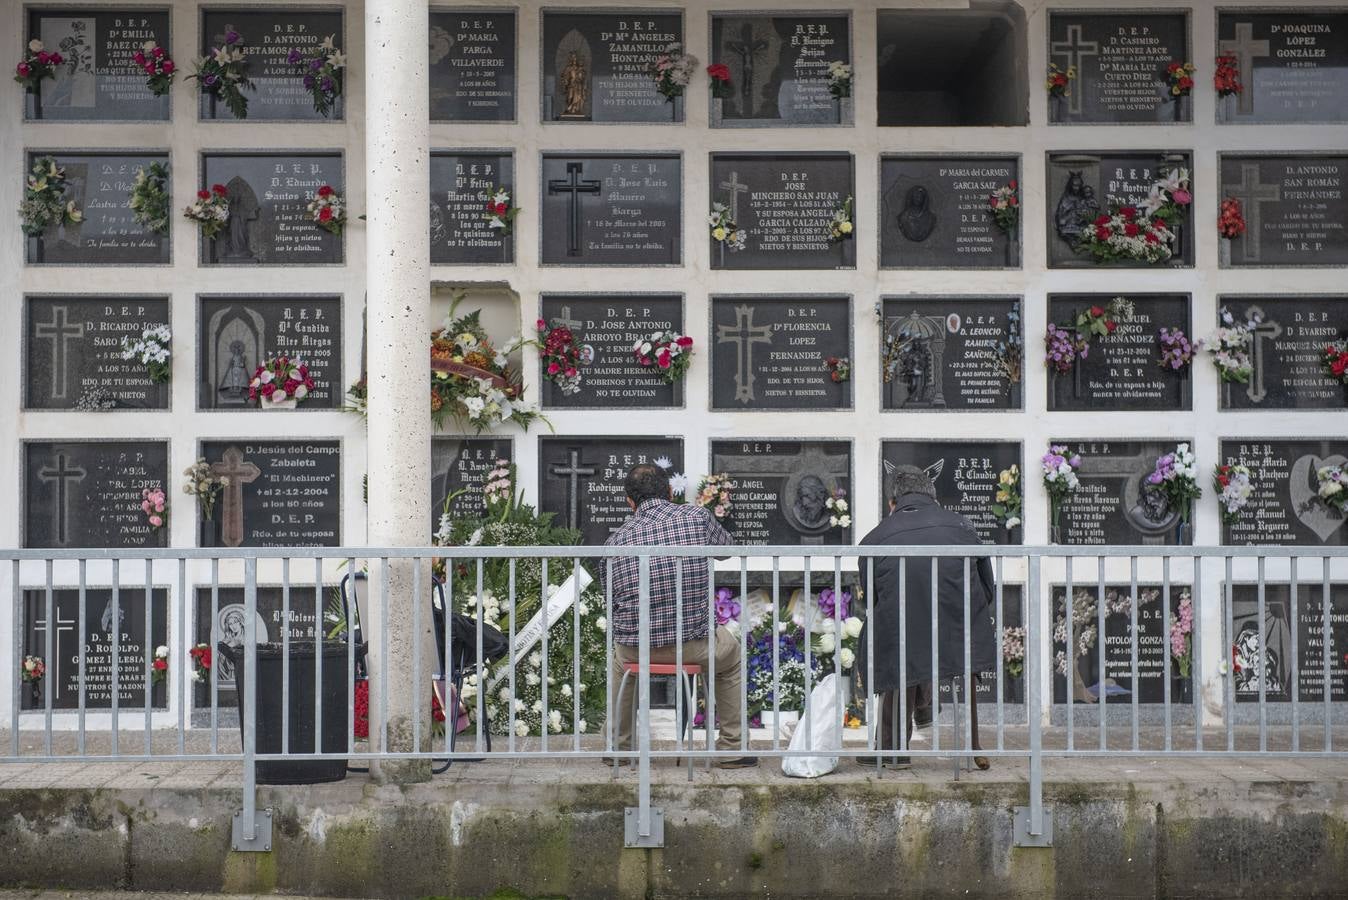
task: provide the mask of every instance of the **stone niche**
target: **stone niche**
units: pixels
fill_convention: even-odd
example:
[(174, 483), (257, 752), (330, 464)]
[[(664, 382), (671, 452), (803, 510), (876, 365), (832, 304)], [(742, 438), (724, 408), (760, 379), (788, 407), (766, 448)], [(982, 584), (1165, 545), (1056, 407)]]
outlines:
[(964, 9), (880, 9), (877, 14), (878, 126), (1022, 126), (1028, 124), (1028, 74), (1025, 12), (1018, 4), (1004, 0), (971, 0)]

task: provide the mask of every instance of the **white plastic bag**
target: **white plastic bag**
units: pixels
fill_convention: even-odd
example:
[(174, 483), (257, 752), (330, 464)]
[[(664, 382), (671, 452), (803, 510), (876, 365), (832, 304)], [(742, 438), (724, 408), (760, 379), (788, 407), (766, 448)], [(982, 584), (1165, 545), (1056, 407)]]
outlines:
[[(788, 747), (789, 751), (841, 751), (843, 739), (843, 725), (838, 678), (837, 674), (829, 674), (813, 688), (808, 707), (791, 738)], [(828, 774), (838, 767), (839, 758), (835, 755), (789, 756), (782, 759), (782, 773), (791, 777), (815, 778)]]

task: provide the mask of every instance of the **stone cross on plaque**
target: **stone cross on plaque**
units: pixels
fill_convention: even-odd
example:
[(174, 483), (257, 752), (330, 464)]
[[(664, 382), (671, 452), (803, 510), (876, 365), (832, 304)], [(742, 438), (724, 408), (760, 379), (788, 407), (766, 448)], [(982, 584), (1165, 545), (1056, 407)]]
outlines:
[(741, 40), (728, 42), (727, 46), (741, 57), (742, 76), (741, 91), (745, 106), (745, 115), (752, 115), (754, 59), (757, 54), (768, 47), (768, 42), (764, 39), (754, 39), (754, 27), (752, 23), (746, 23), (741, 27)]
[(1265, 343), (1274, 340), (1282, 335), (1283, 329), (1279, 322), (1265, 320), (1263, 310), (1255, 305), (1247, 309), (1247, 317), (1257, 316), (1262, 320), (1251, 331), (1251, 363), (1252, 373), (1245, 391), (1251, 401), (1258, 403), (1263, 401), (1267, 395), (1265, 384), (1265, 377), (1267, 369), (1265, 358)]
[(752, 344), (757, 343), (772, 344), (771, 325), (754, 326), (752, 322), (754, 309), (748, 305), (735, 306), (736, 323), (732, 325), (722, 324), (717, 326), (717, 343), (731, 343), (736, 345), (737, 366), (735, 377), (736, 388), (735, 401), (746, 403), (756, 399), (754, 384), (756, 379), (752, 363)]
[(592, 476), (597, 473), (597, 469), (591, 465), (581, 465), (581, 450), (571, 448), (569, 452), (569, 463), (565, 466), (554, 466), (550, 471), (553, 475), (566, 477), (569, 481), (568, 488), (568, 523), (567, 527), (574, 530), (579, 528), (579, 510), (580, 478)]
[[(53, 655), (46, 660), (51, 669), (48, 673), (54, 692), (59, 691), (63, 682), (61, 677), (62, 661), (70, 655), (64, 647), (61, 638), (63, 633), (74, 633), (78, 618), (63, 618), (59, 607), (54, 610), (56, 617), (56, 626), (53, 638)], [(35, 652), (43, 652), (38, 648), (44, 648), (45, 642), (37, 643), (36, 639), (38, 635), (45, 635), (47, 624), (45, 617), (35, 620), (33, 630), (36, 644)]]
[(1246, 207), (1247, 228), (1242, 236), (1246, 260), (1255, 261), (1261, 259), (1262, 247), (1262, 226), (1261, 203), (1266, 202), (1276, 202), (1281, 200), (1281, 186), (1277, 184), (1265, 184), (1260, 181), (1260, 170), (1257, 162), (1241, 163), (1241, 179), (1239, 183), (1223, 185), (1223, 191), (1237, 193)]
[(601, 182), (597, 180), (581, 180), (584, 163), (580, 162), (567, 162), (568, 179), (549, 179), (548, 188), (550, 194), (569, 194), (568, 243), (568, 256), (581, 256), (580, 238), (581, 226), (581, 194), (601, 194)]
[(245, 461), (242, 453), (237, 447), (229, 447), (222, 455), (222, 461), (210, 464), (211, 473), (219, 478), (229, 478), (225, 486), (221, 505), (222, 541), (225, 546), (237, 547), (242, 545), (244, 538), (243, 505), (243, 484), (254, 482), (262, 473), (254, 463)]
[(551, 321), (554, 327), (565, 327), (571, 330), (573, 334), (579, 330), (583, 323), (582, 321), (572, 318), (572, 311), (569, 305), (561, 306), (560, 315), (553, 317)]
[[(1067, 25), (1067, 37), (1065, 41), (1052, 42), (1050, 49), (1052, 56), (1065, 56), (1067, 60), (1067, 67), (1076, 69), (1079, 77), (1082, 71), (1082, 63), (1085, 58), (1099, 55), (1099, 42), (1083, 41), (1082, 24)], [(1079, 115), (1082, 111), (1082, 91), (1079, 85), (1077, 90), (1068, 94), (1069, 112)]]
[(728, 204), (731, 222), (739, 224), (738, 211), (738, 200), (740, 194), (748, 193), (749, 186), (738, 181), (738, 171), (732, 171), (728, 180), (720, 183), (718, 187), (728, 191)]
[(52, 382), (51, 391), (52, 397), (62, 399), (67, 396), (67, 364), (68, 342), (73, 339), (82, 339), (85, 335), (84, 323), (72, 323), (68, 321), (68, 307), (61, 305), (52, 307), (52, 318), (50, 322), (36, 324), (34, 332), (37, 339), (52, 340)]
[(55, 466), (47, 466), (38, 471), (38, 479), (46, 483), (55, 483), (56, 501), (53, 511), (56, 527), (58, 545), (67, 544), (68, 505), (70, 497), (69, 481), (82, 482), (87, 475), (87, 471), (79, 467), (67, 467), (68, 459), (65, 453), (56, 453)]
[(1235, 57), (1238, 73), (1246, 82), (1249, 89), (1238, 92), (1238, 113), (1249, 115), (1253, 113), (1254, 92), (1251, 86), (1253, 82), (1253, 64), (1255, 59), (1269, 57), (1271, 50), (1269, 40), (1253, 40), (1253, 22), (1237, 22), (1234, 29), (1235, 39), (1218, 41), (1219, 54)]

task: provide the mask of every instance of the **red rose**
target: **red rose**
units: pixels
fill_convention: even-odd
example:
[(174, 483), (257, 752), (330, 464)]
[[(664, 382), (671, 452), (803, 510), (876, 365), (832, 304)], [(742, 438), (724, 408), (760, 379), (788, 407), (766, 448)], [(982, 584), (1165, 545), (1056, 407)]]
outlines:
[(1095, 219), (1093, 224), (1099, 227), (1108, 225), (1110, 221), (1110, 217), (1106, 214), (1102, 214)]
[(1172, 73), (1179, 71), (1183, 68), (1182, 64), (1178, 62), (1172, 61), (1167, 67), (1167, 72)]
[(675, 341), (679, 346), (685, 348), (689, 347), (693, 345), (693, 339), (688, 336), (681, 336)]
[(1338, 377), (1343, 376), (1348, 369), (1348, 356), (1342, 356), (1332, 364), (1331, 369), (1332, 373)]
[(166, 671), (168, 667), (167, 660), (160, 658), (156, 658), (153, 662), (153, 669), (159, 671)]
[(1183, 90), (1191, 90), (1194, 84), (1193, 79), (1187, 76), (1181, 77), (1178, 82), (1178, 86)]
[(1140, 230), (1139, 226), (1133, 222), (1127, 222), (1124, 227), (1124, 233), (1129, 237), (1136, 237)]
[(170, 59), (165, 59), (161, 65), (162, 72), (165, 74), (171, 74), (175, 69), (175, 63)]
[(724, 82), (729, 82), (731, 78), (730, 71), (726, 65), (722, 64), (712, 64), (707, 67), (707, 75), (714, 80)]
[(657, 355), (656, 360), (659, 367), (663, 369), (669, 368), (671, 363), (671, 357), (669, 351), (662, 349)]
[(146, 74), (153, 75), (155, 74), (155, 65), (151, 62), (147, 62), (143, 67)]
[(1159, 239), (1155, 233), (1148, 231), (1144, 236), (1145, 241), (1151, 244), (1155, 244), (1159, 243)]
[(565, 375), (569, 378), (575, 378), (578, 374), (578, 370), (573, 367), (568, 367), (565, 371)]
[(1157, 218), (1152, 220), (1152, 227), (1158, 229), (1166, 227), (1164, 220)]
[(51, 62), (51, 56), (45, 51), (40, 51), (37, 55), (37, 60), (39, 64), (46, 65)]
[(315, 382), (313, 378), (307, 376), (303, 379), (303, 383), (306, 388), (311, 391), (315, 388)]
[(1107, 332), (1112, 334), (1116, 330), (1117, 324), (1114, 320), (1106, 320), (1105, 325)]
[(260, 391), (263, 396), (270, 398), (274, 393), (276, 389), (276, 385), (274, 381), (265, 384), (261, 387)]
[(542, 331), (546, 329), (546, 324), (544, 320), (540, 318), (536, 320), (536, 330)]
[(507, 214), (508, 208), (504, 202), (493, 204), (493, 213), (498, 216), (503, 216)]
[(203, 189), (197, 192), (197, 197), (201, 200), (208, 200), (211, 195), (209, 191)]
[(221, 196), (227, 195), (227, 189), (223, 184), (212, 184), (211, 192), (215, 194)]
[(31, 71), (31, 67), (25, 62), (20, 62), (16, 68), (17, 74), (22, 77), (28, 77)]
[(1102, 307), (1095, 305), (1090, 308), (1089, 312), (1091, 316), (1096, 318), (1104, 316), (1105, 311)]
[(1124, 206), (1119, 209), (1119, 215), (1125, 218), (1130, 219), (1135, 218), (1137, 214), (1137, 208), (1130, 206)]
[(1013, 190), (1016, 190), (1018, 186), (1017, 180), (1013, 179), (1008, 183), (1008, 187)]
[(1013, 207), (1018, 206), (1018, 199), (1014, 196), (1008, 197), (1008, 204)]
[(319, 212), (318, 218), (320, 222), (327, 222), (331, 220), (333, 215), (331, 207), (324, 206), (326, 207), (321, 208)]
[(163, 48), (156, 45), (152, 50), (152, 54), (156, 59), (164, 57), (165, 52)]
[(549, 363), (547, 370), (547, 374), (551, 375), (555, 375), (559, 373), (561, 368), (559, 364), (555, 361)]
[(51, 53), (49, 56), (49, 62), (53, 65), (59, 65), (63, 64), (64, 60), (63, 56), (58, 53)]
[(1223, 487), (1228, 486), (1230, 481), (1229, 477), (1225, 475), (1218, 475), (1218, 483)]
[(318, 189), (318, 196), (324, 198), (332, 196), (334, 193), (334, 189), (330, 186), (325, 184)]
[(1095, 233), (1098, 240), (1105, 241), (1111, 236), (1110, 228), (1103, 226), (1097, 226)]
[(133, 61), (142, 66), (146, 63), (146, 58), (142, 51), (136, 51), (132, 56)]

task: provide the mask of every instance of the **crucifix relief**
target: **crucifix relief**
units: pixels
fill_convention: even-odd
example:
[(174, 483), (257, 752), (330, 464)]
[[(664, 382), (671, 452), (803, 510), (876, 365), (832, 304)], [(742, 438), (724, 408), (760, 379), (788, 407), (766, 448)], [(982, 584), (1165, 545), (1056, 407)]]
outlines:
[(242, 546), (244, 539), (243, 500), (243, 485), (255, 481), (262, 472), (254, 463), (244, 460), (242, 451), (235, 447), (229, 447), (222, 455), (222, 461), (209, 464), (212, 474), (221, 479), (229, 478), (224, 485), (221, 506), (222, 541), (225, 546), (232, 547)]
[(1276, 202), (1281, 200), (1281, 187), (1280, 183), (1266, 184), (1260, 181), (1260, 165), (1256, 162), (1242, 162), (1240, 183), (1234, 184), (1223, 184), (1223, 191), (1234, 194), (1241, 200), (1245, 211), (1247, 226), (1242, 238), (1245, 261), (1260, 261), (1262, 252), (1262, 222), (1261, 205), (1266, 202)]
[(52, 310), (52, 318), (50, 322), (35, 324), (34, 333), (36, 338), (52, 341), (51, 356), (51, 395), (53, 399), (63, 399), (67, 397), (69, 387), (68, 383), (69, 341), (81, 339), (85, 336), (84, 323), (73, 323), (68, 321), (68, 308), (63, 305), (53, 305)]
[(581, 194), (601, 194), (601, 182), (597, 180), (582, 180), (581, 176), (584, 166), (584, 162), (568, 162), (566, 165), (567, 179), (551, 179), (548, 183), (549, 194), (560, 194), (569, 195), (568, 237), (568, 256), (582, 256), (580, 240), (582, 218), (581, 211)]
[(56, 530), (56, 544), (63, 546), (68, 543), (69, 504), (71, 489), (70, 482), (82, 482), (88, 474), (86, 470), (77, 466), (68, 467), (69, 460), (66, 454), (58, 452), (55, 456), (55, 464), (44, 467), (38, 472), (38, 477), (43, 483), (55, 483), (56, 498), (53, 507), (53, 517)]
[(768, 40), (754, 38), (754, 27), (752, 23), (746, 23), (742, 26), (740, 40), (728, 42), (726, 46), (741, 57), (741, 79), (740, 88), (744, 106), (743, 115), (751, 117), (753, 113), (754, 71), (756, 55), (768, 47)]
[(720, 183), (719, 188), (728, 191), (728, 205), (730, 212), (730, 220), (739, 225), (738, 202), (740, 194), (747, 194), (750, 186), (739, 181), (737, 171), (732, 171), (727, 180)]
[(1100, 55), (1098, 42), (1083, 40), (1083, 26), (1075, 24), (1066, 26), (1067, 36), (1065, 41), (1056, 41), (1051, 44), (1050, 52), (1053, 57), (1064, 57), (1066, 61), (1066, 68), (1075, 68), (1078, 76), (1078, 86), (1067, 96), (1069, 112), (1073, 114), (1082, 113), (1083, 75), (1083, 63), (1086, 58)]
[(754, 309), (748, 305), (735, 306), (735, 325), (717, 324), (717, 343), (730, 343), (735, 345), (737, 362), (735, 378), (736, 389), (735, 400), (746, 404), (756, 399), (754, 384), (756, 379), (753, 368), (752, 347), (754, 343), (772, 344), (771, 325), (754, 326), (752, 322)]
[(568, 522), (567, 527), (571, 529), (579, 529), (580, 478), (597, 475), (597, 469), (591, 464), (581, 464), (581, 450), (576, 448), (568, 448), (568, 465), (554, 466), (550, 469), (551, 475), (565, 477), (568, 481)]
[(1235, 38), (1230, 40), (1220, 40), (1218, 44), (1218, 54), (1235, 57), (1237, 64), (1237, 70), (1246, 88), (1238, 93), (1237, 109), (1240, 115), (1253, 115), (1254, 89), (1254, 59), (1269, 57), (1271, 52), (1270, 42), (1266, 40), (1253, 40), (1253, 22), (1237, 22), (1234, 28)]
[(1251, 335), (1251, 355), (1252, 373), (1245, 391), (1251, 402), (1260, 403), (1266, 398), (1265, 376), (1267, 372), (1266, 353), (1266, 342), (1271, 342), (1282, 335), (1283, 329), (1280, 323), (1265, 318), (1263, 309), (1254, 305), (1246, 311), (1247, 317), (1257, 316), (1262, 320), (1253, 329)]

